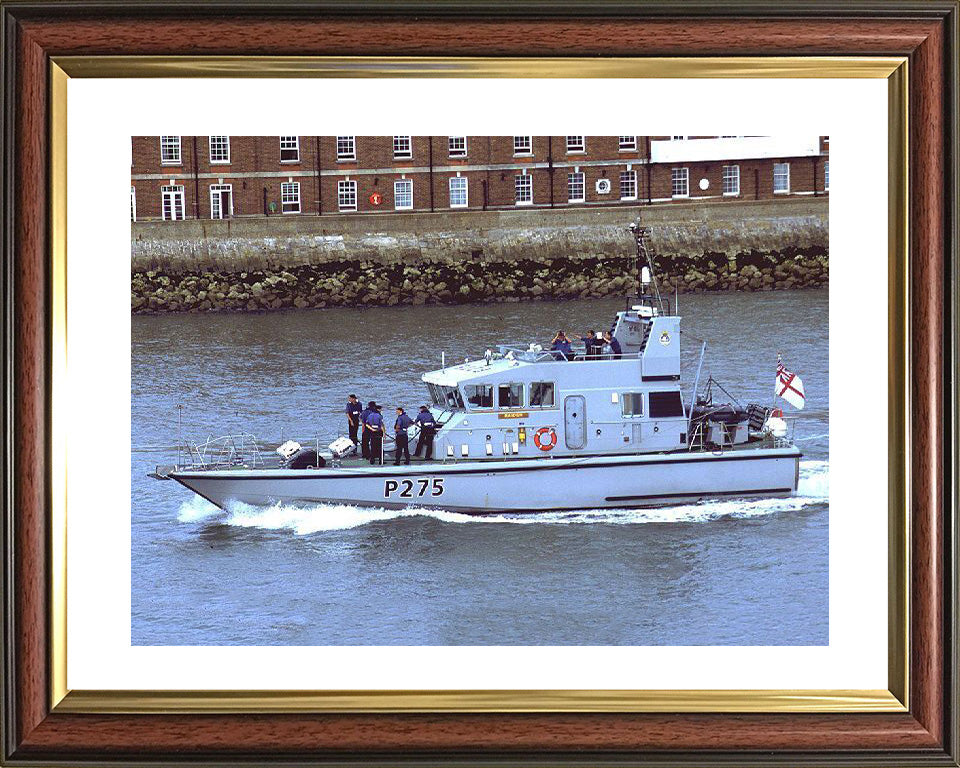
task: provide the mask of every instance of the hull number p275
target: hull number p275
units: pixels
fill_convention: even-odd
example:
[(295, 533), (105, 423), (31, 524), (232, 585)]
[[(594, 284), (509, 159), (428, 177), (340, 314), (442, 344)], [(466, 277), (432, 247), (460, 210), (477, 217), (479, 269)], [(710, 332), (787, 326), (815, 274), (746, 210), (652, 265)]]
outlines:
[(396, 497), (401, 498), (421, 498), (425, 496), (437, 497), (442, 495), (444, 491), (443, 478), (435, 478), (431, 479), (421, 478), (416, 480), (404, 478), (405, 479), (389, 479), (384, 481), (384, 498)]

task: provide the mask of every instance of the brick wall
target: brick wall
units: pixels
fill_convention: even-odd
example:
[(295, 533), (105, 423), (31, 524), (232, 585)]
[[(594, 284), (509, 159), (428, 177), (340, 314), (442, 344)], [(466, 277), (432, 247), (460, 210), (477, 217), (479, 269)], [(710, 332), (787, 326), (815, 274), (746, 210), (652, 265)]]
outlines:
[[(449, 179), (459, 172), (467, 179), (468, 210), (515, 208), (516, 175), (526, 172), (532, 176), (533, 207), (631, 206), (635, 200), (621, 200), (620, 175), (628, 170), (636, 173), (637, 201), (673, 201), (670, 164), (649, 164), (649, 140), (657, 137), (636, 136), (636, 149), (621, 150), (617, 136), (585, 136), (583, 152), (567, 152), (566, 136), (532, 136), (532, 155), (514, 155), (514, 136), (467, 136), (467, 157), (450, 157), (448, 136), (410, 136), (411, 157), (395, 157), (393, 136), (355, 137), (355, 158), (337, 158), (337, 136), (299, 136), (296, 159), (282, 159), (280, 136), (229, 136), (229, 162), (214, 162), (211, 157), (211, 137), (182, 137), (178, 161), (162, 162), (159, 137), (133, 137), (132, 185), (135, 189), (137, 220), (156, 220), (162, 217), (162, 187), (171, 185), (183, 187), (183, 213), (187, 219), (211, 219), (211, 188), (229, 184), (229, 197), (219, 196), (225, 217), (308, 216), (343, 212), (338, 193), (338, 182), (356, 181), (356, 210), (359, 214), (396, 211), (395, 181), (405, 178), (413, 182), (413, 211), (450, 211)], [(824, 194), (824, 165), (828, 160), (829, 139), (821, 137), (821, 156), (730, 161), (740, 167), (740, 193), (732, 197), (746, 200)], [(722, 162), (684, 164), (689, 174), (688, 199), (722, 199)], [(781, 161), (790, 165), (790, 190), (785, 196), (773, 193), (773, 165)], [(292, 206), (285, 214), (281, 198), (281, 184), (299, 184), (299, 211)], [(568, 188), (569, 174), (584, 173), (584, 202), (570, 202)], [(596, 182), (609, 180), (609, 192), (601, 193)], [(707, 190), (700, 189), (700, 179), (707, 179)]]

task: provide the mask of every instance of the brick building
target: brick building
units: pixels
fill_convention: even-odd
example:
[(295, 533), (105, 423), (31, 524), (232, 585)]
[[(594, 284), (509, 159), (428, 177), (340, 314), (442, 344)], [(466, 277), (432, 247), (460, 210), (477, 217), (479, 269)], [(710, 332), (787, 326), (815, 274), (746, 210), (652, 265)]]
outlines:
[(498, 210), (528, 207), (634, 206), (684, 200), (752, 200), (829, 193), (829, 139), (825, 137), (547, 136), (156, 136), (132, 138), (131, 217), (133, 221), (278, 216), (321, 216), (327, 214), (463, 210)]

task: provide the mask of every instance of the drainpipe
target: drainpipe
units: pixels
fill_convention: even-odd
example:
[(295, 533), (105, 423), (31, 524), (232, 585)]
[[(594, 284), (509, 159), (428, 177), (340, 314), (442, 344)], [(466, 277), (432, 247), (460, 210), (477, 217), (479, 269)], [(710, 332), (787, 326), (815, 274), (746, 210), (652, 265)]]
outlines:
[(551, 208), (555, 207), (555, 198), (554, 185), (555, 169), (553, 164), (552, 151), (552, 136), (548, 136), (548, 170), (550, 185), (550, 206)]
[(646, 164), (647, 196), (647, 205), (652, 205), (651, 173), (652, 171), (651, 164), (651, 141), (649, 136), (645, 137), (647, 163)]
[(484, 210), (486, 210), (488, 206), (490, 175), (490, 165), (492, 161), (492, 147), (491, 138), (489, 134), (486, 138), (487, 149), (486, 158), (486, 165), (484, 187)]
[(818, 160), (816, 156), (811, 157), (813, 169), (813, 193), (816, 198), (820, 195), (817, 180), (817, 176)]
[(263, 212), (265, 216), (269, 216), (268, 203), (267, 196), (268, 198), (268, 191), (266, 185), (263, 188)]
[(755, 168), (755, 199), (759, 199), (759, 168)]
[(433, 136), (428, 136), (428, 149), (429, 171), (430, 204), (430, 212), (434, 212), (435, 208), (434, 193), (434, 174), (433, 151)]
[(197, 136), (193, 137), (193, 165), (195, 189), (195, 197), (194, 201), (195, 219), (199, 219), (199, 188), (198, 165), (198, 159)]
[(315, 161), (316, 171), (317, 195), (317, 214), (318, 216), (322, 215), (322, 195), (321, 172), (320, 136), (319, 135), (315, 137), (316, 143)]

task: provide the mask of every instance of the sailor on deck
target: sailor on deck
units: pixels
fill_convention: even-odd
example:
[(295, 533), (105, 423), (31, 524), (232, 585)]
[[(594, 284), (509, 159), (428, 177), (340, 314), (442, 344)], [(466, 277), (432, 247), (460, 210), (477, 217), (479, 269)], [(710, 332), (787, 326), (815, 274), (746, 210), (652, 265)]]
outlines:
[(348, 402), (346, 406), (345, 411), (348, 423), (349, 437), (355, 446), (358, 442), (358, 430), (360, 423), (362, 408), (355, 393), (348, 396)]
[(594, 330), (588, 330), (585, 336), (579, 338), (585, 343), (585, 352), (584, 359), (589, 360), (600, 359), (603, 341), (595, 335)]
[(572, 344), (564, 332), (560, 329), (552, 341), (551, 347), (551, 351), (556, 359), (561, 360), (569, 360), (573, 357)]
[(414, 454), (420, 457), (421, 449), (425, 450), (424, 457), (427, 460), (432, 459), (433, 443), (436, 432), (436, 422), (432, 414), (426, 405), (421, 405), (415, 421), (420, 428), (420, 433)]
[(399, 465), (402, 456), (405, 456), (405, 464), (410, 464), (410, 455), (408, 441), (408, 428), (413, 425), (413, 421), (405, 412), (403, 408), (398, 406), (396, 409), (397, 415), (395, 423), (395, 438), (396, 442), (395, 459), (394, 465)]
[[(363, 458), (373, 460), (374, 456), (372, 443), (374, 430), (367, 428), (368, 419), (374, 414), (378, 414), (375, 401), (369, 401), (367, 406), (361, 413), (360, 420), (362, 425), (361, 448)], [(382, 417), (380, 420), (380, 429), (378, 432), (380, 436), (380, 445), (376, 452), (376, 457), (379, 459), (382, 447)]]
[(603, 334), (604, 343), (603, 350), (605, 359), (614, 359), (618, 360), (622, 358), (622, 349), (618, 340), (614, 337), (610, 331), (605, 331)]

